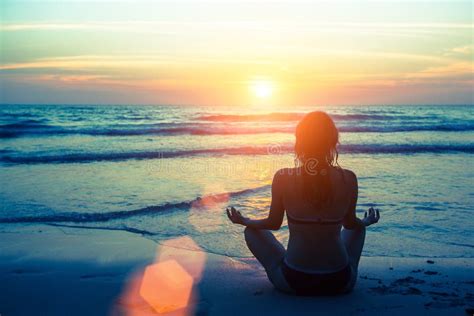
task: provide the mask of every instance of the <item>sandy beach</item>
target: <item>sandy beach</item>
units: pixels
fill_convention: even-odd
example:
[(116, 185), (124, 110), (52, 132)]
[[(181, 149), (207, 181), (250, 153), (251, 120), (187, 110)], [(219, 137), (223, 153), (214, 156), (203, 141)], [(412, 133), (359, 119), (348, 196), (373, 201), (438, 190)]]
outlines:
[[(473, 258), (446, 258), (438, 259), (414, 258), (365, 257), (361, 259), (358, 283), (354, 291), (347, 295), (336, 297), (300, 297), (288, 296), (276, 291), (268, 281), (262, 268), (252, 259), (237, 259), (204, 252), (188, 237), (175, 238), (160, 244), (132, 233), (96, 229), (91, 230), (43, 225), (15, 226), (3, 227), (0, 239), (0, 315), (149, 315), (260, 315), (264, 314), (283, 315), (459, 315), (471, 313), (470, 308), (474, 307), (474, 273)], [(147, 292), (147, 287), (153, 289), (151, 296)]]

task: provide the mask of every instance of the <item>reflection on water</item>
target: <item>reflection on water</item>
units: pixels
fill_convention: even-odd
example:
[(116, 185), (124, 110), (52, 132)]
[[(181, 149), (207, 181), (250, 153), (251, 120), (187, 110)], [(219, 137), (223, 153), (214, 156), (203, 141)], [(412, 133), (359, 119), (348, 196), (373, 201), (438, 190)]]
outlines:
[[(189, 212), (189, 221), (195, 230), (202, 233), (209, 233), (221, 229), (224, 218), (220, 215), (223, 209), (225, 209), (228, 204), (230, 196), (221, 185), (208, 185), (205, 190), (205, 195), (201, 198), (192, 202)], [(213, 195), (213, 192), (225, 192), (221, 194)]]

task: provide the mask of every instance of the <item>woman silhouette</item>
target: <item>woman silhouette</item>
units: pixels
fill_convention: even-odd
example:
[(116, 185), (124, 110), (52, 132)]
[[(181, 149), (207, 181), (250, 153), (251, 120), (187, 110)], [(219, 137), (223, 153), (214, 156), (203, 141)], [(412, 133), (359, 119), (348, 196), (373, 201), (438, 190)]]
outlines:
[[(369, 209), (362, 220), (356, 218), (356, 205), (358, 194), (358, 185), (356, 176), (352, 171), (343, 169), (337, 163), (338, 130), (330, 116), (323, 112), (310, 112), (297, 124), (295, 149), (297, 167), (281, 169), (274, 176), (272, 186), (272, 200), (268, 217), (261, 220), (253, 220), (245, 217), (233, 207), (226, 210), (229, 218), (233, 223), (246, 226), (244, 233), (246, 242), (250, 250), (266, 270), (269, 279), (278, 290), (299, 295), (332, 295), (350, 292), (356, 283), (358, 266), (365, 239), (365, 228), (379, 221), (379, 210)], [(279, 230), (286, 210), (289, 230), (289, 238), (287, 251), (269, 230)]]

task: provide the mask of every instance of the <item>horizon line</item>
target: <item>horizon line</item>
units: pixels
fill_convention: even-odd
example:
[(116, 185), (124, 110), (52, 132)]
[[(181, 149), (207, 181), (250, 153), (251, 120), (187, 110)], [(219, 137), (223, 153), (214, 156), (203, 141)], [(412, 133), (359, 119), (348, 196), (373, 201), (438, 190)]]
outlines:
[(0, 106), (72, 106), (151, 106), (174, 107), (246, 107), (252, 107), (265, 108), (270, 110), (273, 109), (293, 107), (299, 108), (308, 107), (341, 107), (348, 106), (355, 107), (359, 106), (363, 107), (378, 106), (474, 106), (474, 103), (403, 103), (395, 104), (397, 103), (377, 104), (374, 103), (370, 104), (325, 104), (303, 105), (270, 106), (268, 107), (264, 106), (246, 105), (233, 105), (213, 104), (215, 105), (207, 104), (163, 104), (141, 103), (132, 104), (126, 103), (0, 103)]

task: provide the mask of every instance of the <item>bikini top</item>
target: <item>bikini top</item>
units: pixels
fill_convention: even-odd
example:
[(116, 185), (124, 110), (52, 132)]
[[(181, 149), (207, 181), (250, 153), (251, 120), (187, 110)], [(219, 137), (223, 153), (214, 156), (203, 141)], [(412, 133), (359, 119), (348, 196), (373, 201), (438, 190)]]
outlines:
[(291, 216), (287, 211), (287, 218), (289, 223), (304, 224), (308, 224), (329, 225), (339, 225), (343, 223), (344, 218), (336, 219), (328, 219), (318, 218), (309, 220), (307, 219), (299, 219), (293, 216)]
[[(288, 212), (286, 212), (288, 221), (289, 223), (304, 224), (308, 224), (329, 225), (341, 225), (343, 222), (345, 216), (341, 218), (337, 219), (326, 219), (319, 217), (320, 218), (308, 219), (300, 219), (290, 215)], [(344, 173), (342, 170), (340, 170), (342, 175), (343, 180), (345, 183), (345, 178)]]

